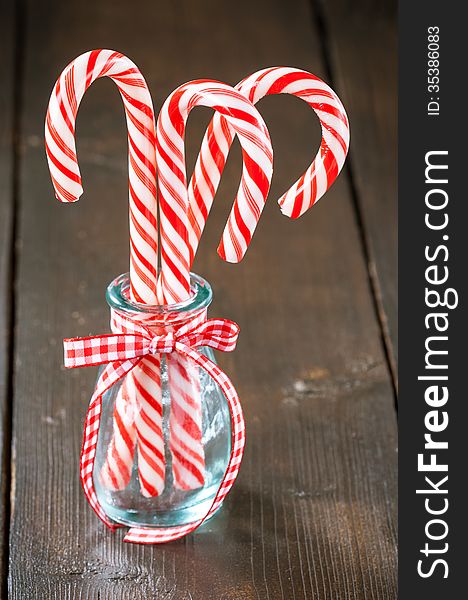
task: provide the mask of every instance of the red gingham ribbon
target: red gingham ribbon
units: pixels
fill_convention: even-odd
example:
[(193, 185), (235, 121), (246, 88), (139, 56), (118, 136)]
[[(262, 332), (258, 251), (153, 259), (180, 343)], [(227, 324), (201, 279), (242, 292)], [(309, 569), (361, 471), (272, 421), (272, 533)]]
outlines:
[[(98, 379), (86, 416), (80, 462), (80, 477), (87, 500), (100, 519), (112, 530), (122, 526), (111, 521), (98, 502), (93, 480), (93, 473), (103, 394), (140, 363), (144, 355), (176, 352), (188, 358), (210, 375), (219, 386), (227, 400), (231, 418), (231, 454), (226, 472), (211, 506), (204, 517), (194, 522), (181, 526), (165, 528), (132, 527), (127, 533), (123, 541), (145, 544), (156, 544), (176, 540), (195, 530), (207, 518), (216, 511), (230, 490), (238, 474), (245, 444), (245, 425), (240, 401), (233, 385), (225, 373), (214, 363), (204, 355), (197, 352), (196, 348), (206, 346), (225, 352), (234, 351), (240, 329), (236, 323), (223, 319), (206, 319), (206, 313), (202, 314), (170, 333), (155, 335), (142, 324), (114, 310), (111, 318), (114, 334), (64, 340), (65, 367), (72, 368), (107, 364)], [(119, 333), (118, 328), (126, 332)]]

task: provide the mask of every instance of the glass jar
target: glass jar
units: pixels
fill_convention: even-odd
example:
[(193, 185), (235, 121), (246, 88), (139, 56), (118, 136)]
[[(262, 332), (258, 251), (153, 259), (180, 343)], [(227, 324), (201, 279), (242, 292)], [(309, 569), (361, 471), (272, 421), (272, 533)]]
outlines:
[[(114, 521), (129, 526), (169, 527), (186, 524), (204, 517), (210, 508), (228, 465), (231, 447), (231, 430), (229, 409), (225, 398), (219, 387), (207, 373), (194, 364), (188, 365), (188, 379), (185, 383), (185, 391), (189, 385), (189, 393), (200, 399), (202, 443), (204, 454), (204, 483), (193, 489), (182, 489), (175, 480), (170, 440), (171, 393), (168, 378), (168, 363), (173, 355), (161, 354), (160, 361), (162, 404), (162, 429), (165, 461), (164, 490), (156, 496), (148, 497), (142, 494), (138, 468), (137, 436), (133, 456), (129, 455), (128, 482), (117, 490), (106, 484), (101, 474), (108, 458), (115, 433), (115, 403), (125, 388), (128, 375), (117, 383), (103, 396), (101, 417), (93, 475), (97, 497), (106, 514)], [(133, 303), (129, 299), (129, 276), (125, 274), (115, 279), (107, 289), (106, 298), (110, 308), (132, 319), (143, 319), (152, 325), (148, 329), (158, 335), (168, 333), (205, 313), (212, 300), (212, 291), (208, 282), (198, 275), (191, 274), (191, 284), (192, 294), (189, 300), (178, 304), (159, 306), (149, 306)], [(131, 428), (141, 409), (127, 390), (122, 425), (124, 429)], [(196, 350), (216, 363), (212, 348), (201, 347)]]

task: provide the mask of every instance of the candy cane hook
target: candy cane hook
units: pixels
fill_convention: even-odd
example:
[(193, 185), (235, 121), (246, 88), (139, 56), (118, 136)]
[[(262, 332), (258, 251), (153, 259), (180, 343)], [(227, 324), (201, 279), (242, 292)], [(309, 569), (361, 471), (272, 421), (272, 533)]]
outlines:
[(116, 83), (124, 104), (128, 131), (129, 191), (130, 218), (132, 293), (136, 301), (156, 305), (157, 247), (157, 215), (155, 154), (154, 113), (151, 97), (144, 78), (134, 63), (121, 54), (110, 50), (93, 50), (80, 56), (67, 66), (57, 81), (51, 96), (47, 113), (45, 130), (46, 148), (50, 171), (57, 198), (63, 202), (76, 202), (83, 192), (75, 142), (75, 123), (79, 105), (87, 89), (98, 78), (107, 76)]
[[(220, 246), (222, 254), (227, 242), (235, 244), (237, 252), (244, 253), (250, 241), (253, 230), (264, 206), (271, 182), (273, 155), (269, 134), (263, 119), (250, 101), (232, 87), (216, 81), (206, 80), (197, 80), (182, 85), (171, 94), (162, 107), (157, 124), (157, 161), (160, 198), (161, 234), (161, 283), (165, 299), (168, 303), (186, 300), (189, 294), (189, 274), (193, 256), (189, 244), (189, 198), (187, 189), (184, 141), (185, 126), (190, 111), (196, 106), (205, 106), (215, 109), (238, 135), (242, 147), (243, 159), (243, 173), (237, 196), (227, 222)], [(213, 196), (218, 186), (222, 170), (214, 176), (215, 186), (211, 191)], [(217, 157), (214, 152), (210, 165), (212, 170), (216, 171)]]
[[(349, 145), (349, 124), (345, 110), (339, 98), (327, 84), (317, 77), (303, 70), (285, 67), (272, 67), (254, 73), (239, 83), (236, 88), (254, 104), (266, 95), (283, 93), (293, 95), (302, 99), (314, 110), (320, 121), (322, 132), (322, 139), (319, 151), (306, 171), (278, 201), (283, 213), (292, 218), (297, 218), (306, 212), (332, 185), (344, 164)], [(190, 253), (193, 258), (198, 246), (229, 151), (235, 132), (223, 115), (216, 114), (210, 124), (203, 140), (200, 152), (189, 187), (190, 223), (189, 239)], [(222, 237), (225, 243), (219, 255), (231, 262), (238, 262), (244, 255), (246, 247), (239, 244), (233, 231), (231, 237)], [(206, 167), (216, 161), (217, 170)]]

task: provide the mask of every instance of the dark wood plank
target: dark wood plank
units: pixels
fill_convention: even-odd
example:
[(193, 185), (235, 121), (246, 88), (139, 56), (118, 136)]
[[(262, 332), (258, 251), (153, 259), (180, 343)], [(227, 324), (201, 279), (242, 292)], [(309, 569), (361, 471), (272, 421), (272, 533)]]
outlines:
[(374, 283), (377, 303), (395, 378), (396, 373), (398, 341), (397, 312), (397, 22), (396, 14), (398, 4), (392, 0), (358, 0), (350, 4), (347, 0), (311, 0), (319, 15), (322, 7), (330, 61), (336, 83), (340, 90), (352, 124), (352, 141), (350, 159), (369, 256), (369, 270)]
[[(245, 262), (238, 266), (224, 264), (215, 255), (215, 246), (239, 177), (239, 152), (230, 159), (195, 268), (212, 282), (216, 294), (212, 314), (236, 319), (243, 328), (237, 352), (220, 358), (243, 399), (248, 427), (246, 458), (237, 483), (221, 514), (189, 538), (161, 548), (122, 545), (122, 534), (109, 534), (87, 506), (79, 485), (78, 466), (82, 421), (95, 376), (91, 371), (63, 372), (61, 337), (106, 331), (108, 317), (103, 297), (107, 282), (127, 268), (126, 163), (124, 120), (117, 93), (110, 83), (98, 83), (87, 95), (78, 124), (79, 147), (86, 194), (75, 206), (60, 206), (53, 198), (42, 147), (42, 123), (49, 92), (61, 68), (74, 56), (98, 43), (128, 53), (139, 65), (150, 83), (156, 107), (178, 83), (202, 76), (222, 79), (234, 83), (253, 70), (272, 64), (294, 64), (325, 76), (307, 2), (238, 2), (236, 8), (213, 1), (180, 4), (141, 2), (133, 13), (123, 0), (85, 5), (75, 0), (66, 2), (29, 2), (24, 124), (26, 150), (23, 164), (17, 358), (15, 380), (14, 433), (17, 473), (12, 527), (10, 585), (12, 598), (154, 598), (218, 600), (311, 598), (384, 600), (396, 598), (395, 567), (395, 422), (390, 378), (384, 358), (346, 178), (342, 176), (331, 192), (310, 214), (295, 223), (282, 217), (274, 201), (270, 201)], [(273, 199), (305, 168), (319, 139), (319, 128), (306, 106), (291, 98), (266, 98), (262, 109), (271, 129), (277, 160)], [(208, 116), (202, 109), (191, 119), (189, 145), (192, 158)]]
[(8, 517), (7, 503), (9, 494), (10, 426), (9, 394), (10, 380), (11, 291), (13, 208), (13, 90), (14, 78), (14, 1), (5, 1), (0, 4), (0, 52), (1, 56), (0, 67), (0, 230), (0, 466), (0, 575), (3, 581), (6, 576), (6, 570), (4, 550), (4, 532), (8, 525), (6, 521)]

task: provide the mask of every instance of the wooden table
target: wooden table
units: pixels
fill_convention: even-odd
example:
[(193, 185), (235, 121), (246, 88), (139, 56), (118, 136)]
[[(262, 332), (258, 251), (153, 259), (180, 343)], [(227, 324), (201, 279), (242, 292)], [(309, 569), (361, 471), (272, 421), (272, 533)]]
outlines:
[[(166, 2), (151, 0), (2, 1), (1, 5), (0, 256), (0, 437), (2, 441), (1, 500), (3, 596), (18, 599), (86, 599), (243, 600), (252, 599), (387, 600), (396, 598), (396, 416), (395, 412), (396, 314), (396, 67), (395, 1), (289, 0)], [(210, 77), (233, 83), (258, 68), (280, 64), (304, 67), (331, 82), (347, 107), (352, 127), (352, 147), (347, 167), (326, 198), (298, 221), (285, 220), (274, 201), (307, 166), (320, 140), (319, 124), (305, 104), (291, 97), (270, 97), (260, 104), (275, 147), (275, 174), (271, 197), (245, 261), (238, 267), (221, 262), (214, 251), (239, 180), (240, 150), (232, 152), (195, 266), (214, 286), (215, 299), (211, 314), (236, 320), (243, 328), (236, 353), (218, 358), (232, 378), (242, 398), (248, 426), (246, 455), (239, 479), (221, 513), (191, 537), (160, 548), (122, 544), (122, 533), (110, 534), (87, 506), (79, 484), (78, 463), (84, 413), (95, 379), (94, 369), (63, 371), (61, 338), (107, 331), (108, 314), (103, 291), (112, 277), (128, 269), (127, 179), (125, 125), (119, 97), (111, 82), (99, 82), (88, 92), (78, 119), (77, 137), (85, 194), (77, 205), (63, 206), (54, 200), (44, 155), (43, 124), (50, 88), (65, 65), (79, 53), (94, 47), (112, 47), (134, 58), (148, 79), (156, 108), (174, 87), (191, 78)], [(191, 117), (188, 134), (189, 166), (193, 161), (210, 112), (200, 109)]]

